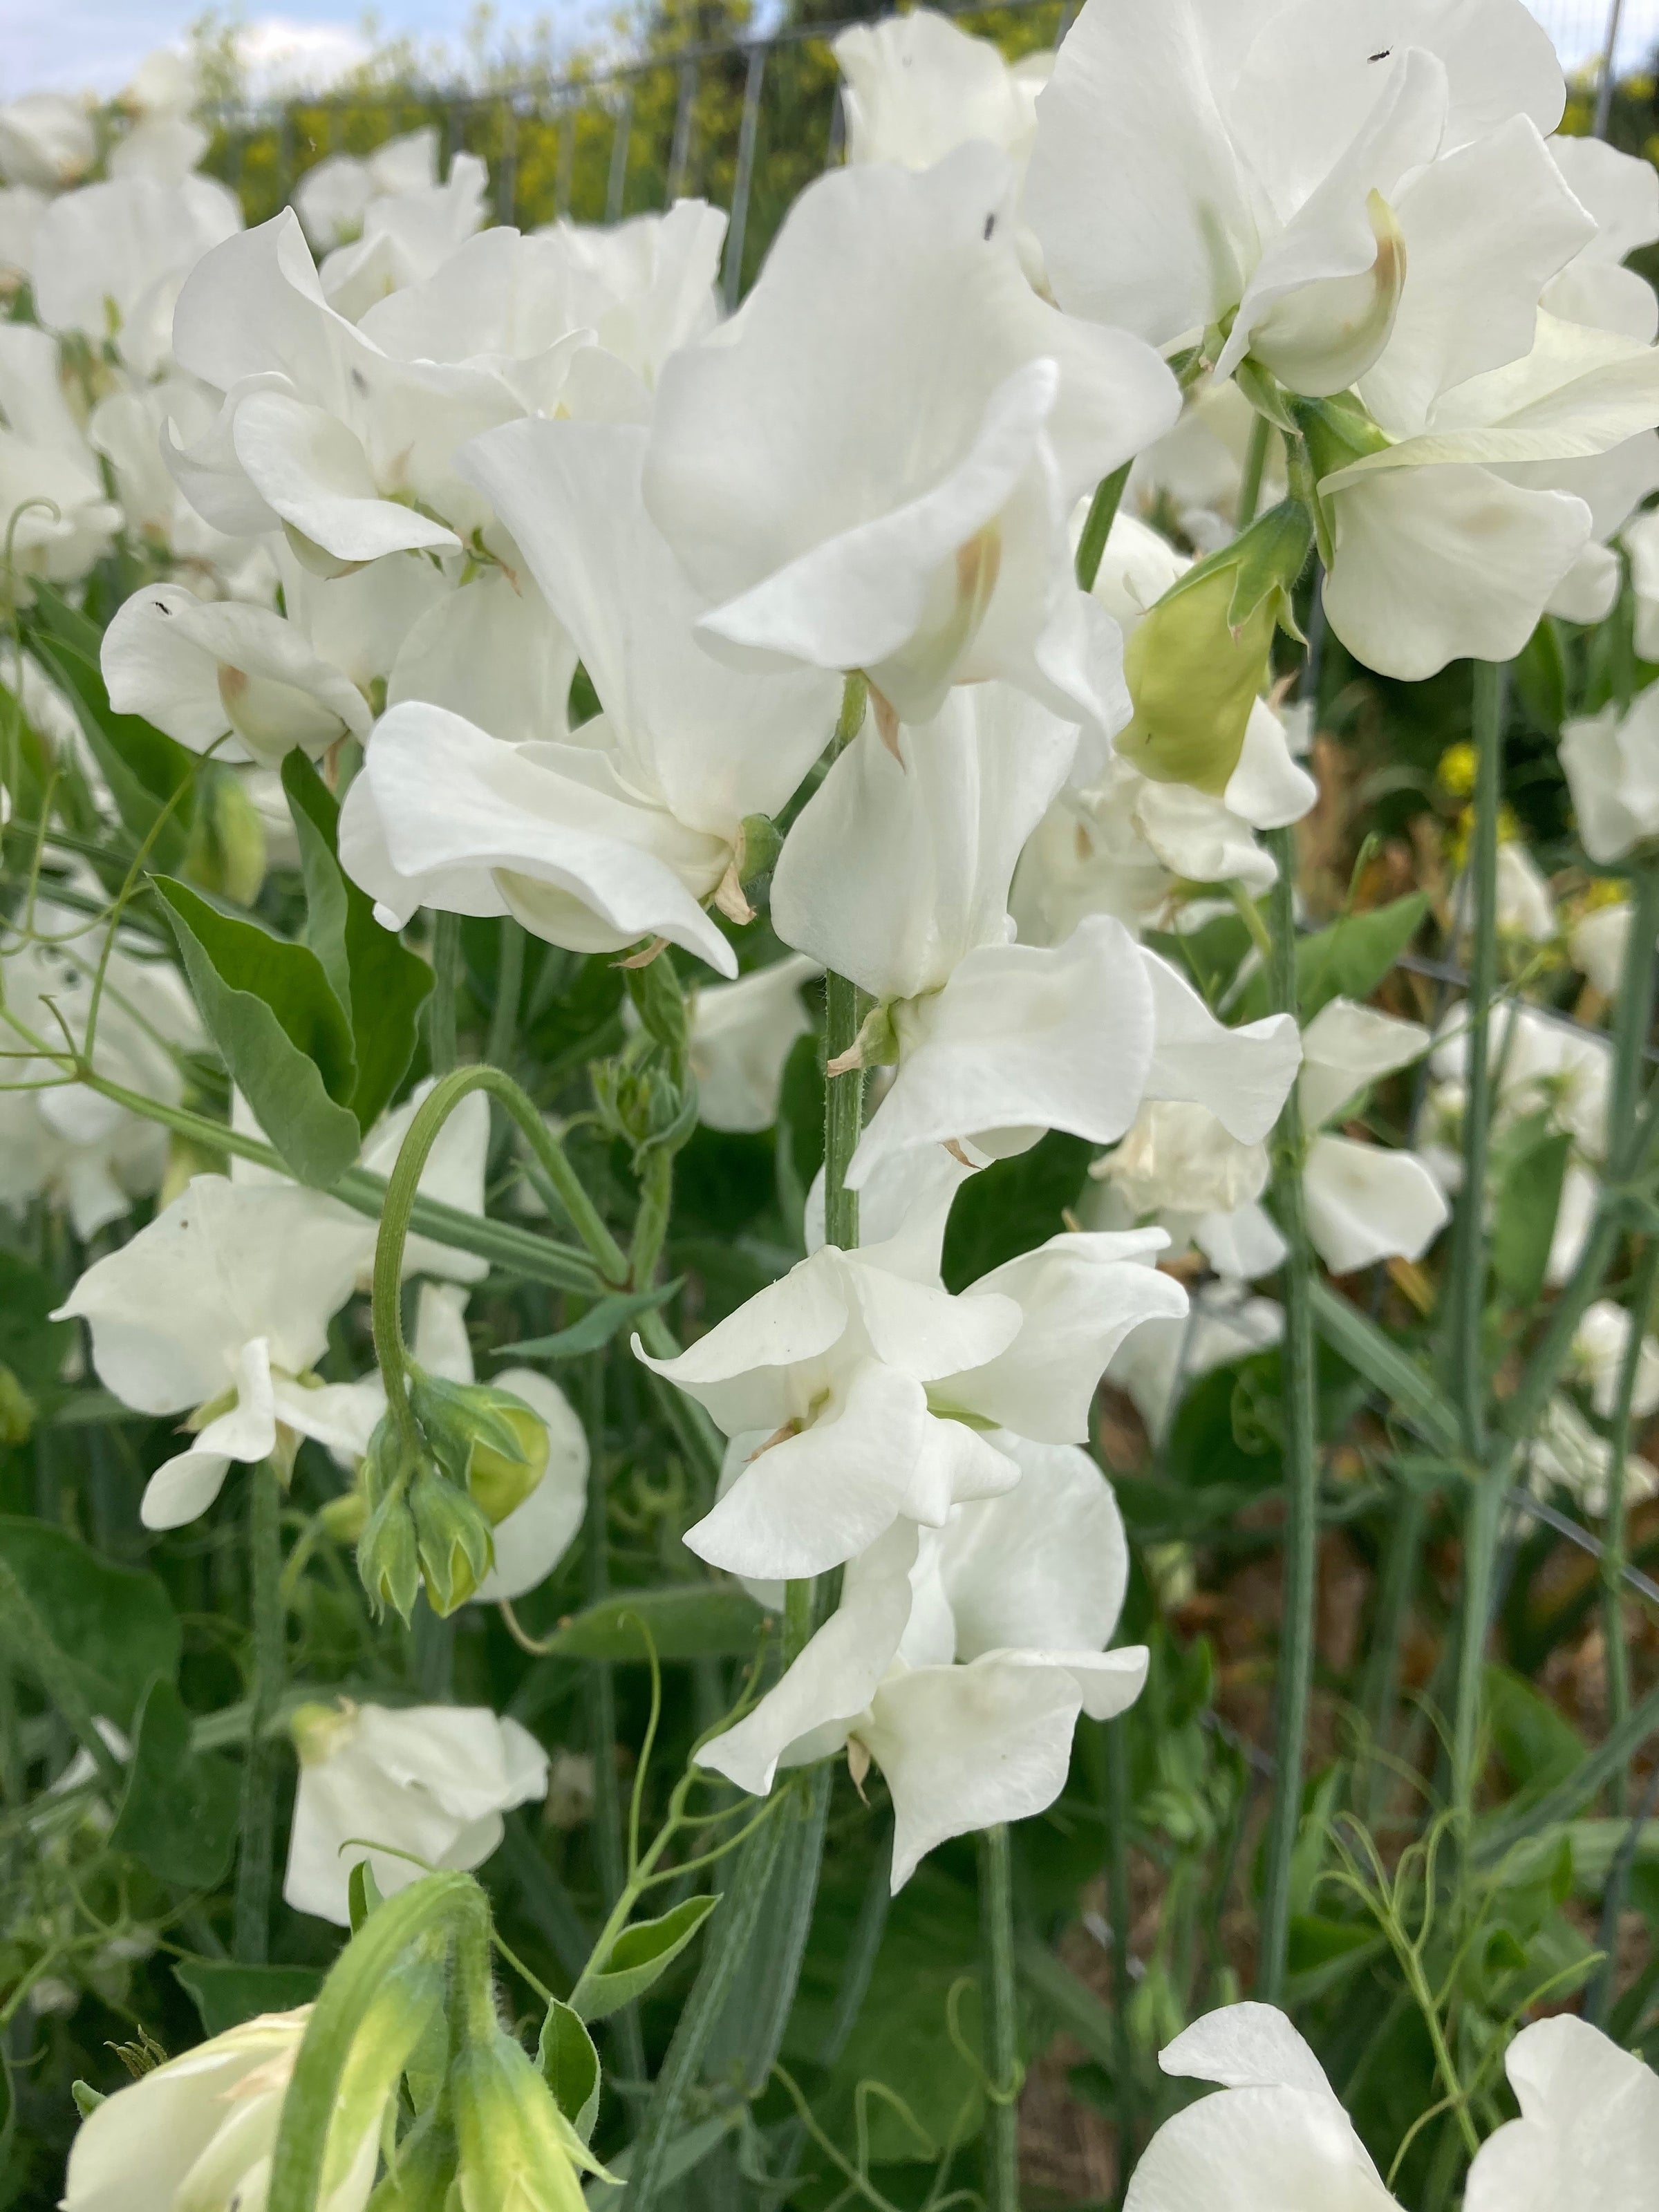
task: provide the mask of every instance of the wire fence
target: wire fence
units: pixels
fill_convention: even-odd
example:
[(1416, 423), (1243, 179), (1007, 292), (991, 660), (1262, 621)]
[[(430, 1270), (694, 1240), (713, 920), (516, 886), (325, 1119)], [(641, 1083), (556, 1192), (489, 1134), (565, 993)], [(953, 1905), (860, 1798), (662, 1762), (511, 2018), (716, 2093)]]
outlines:
[[(790, 203), (811, 177), (840, 160), (845, 128), (831, 42), (843, 23), (781, 25), (752, 38), (690, 46), (576, 73), (564, 81), (477, 89), (434, 86), (339, 93), (221, 111), (207, 165), (239, 191), (251, 222), (265, 219), (287, 203), (303, 173), (333, 153), (367, 155), (389, 138), (428, 125), (437, 127), (443, 164), (464, 150), (489, 164), (495, 219), (529, 230), (562, 218), (611, 224), (688, 195), (702, 196), (730, 210), (723, 282), (728, 306), (747, 289)], [(1532, 9), (1551, 33), (1575, 82), (1576, 128), (1607, 127), (1595, 99), (1602, 78), (1634, 69), (1659, 36), (1659, 0), (1537, 0)], [(1011, 58), (1056, 45), (1068, 28), (1079, 0), (1000, 0), (994, 5), (942, 0), (963, 28), (994, 40)], [(1642, 151), (1659, 125), (1659, 112), (1643, 119), (1653, 94), (1643, 79), (1633, 85), (1637, 120), (1614, 135)]]

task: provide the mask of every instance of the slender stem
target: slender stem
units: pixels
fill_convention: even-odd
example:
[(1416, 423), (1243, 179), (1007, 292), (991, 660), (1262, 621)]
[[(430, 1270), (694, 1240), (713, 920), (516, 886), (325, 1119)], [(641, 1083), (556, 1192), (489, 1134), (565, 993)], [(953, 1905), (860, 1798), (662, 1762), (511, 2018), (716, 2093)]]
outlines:
[[(1637, 1269), (1629, 1307), (1629, 1332), (1619, 1376), (1614, 1410), (1608, 1434), (1609, 1466), (1604, 1547), (1601, 1559), (1609, 1728), (1618, 1727), (1629, 1714), (1631, 1691), (1629, 1653), (1625, 1620), (1623, 1580), (1629, 1553), (1626, 1487), (1632, 1425), (1632, 1407), (1649, 1319), (1659, 1283), (1659, 1237), (1650, 1237)], [(1613, 1812), (1621, 1814), (1627, 1809), (1628, 1776), (1622, 1771), (1615, 1779), (1611, 1794)]]
[(647, 1155), (629, 1256), (629, 1280), (637, 1290), (647, 1290), (653, 1285), (668, 1227), (672, 1202), (673, 1152), (658, 1146)]
[(1133, 1911), (1129, 1869), (1129, 1834), (1131, 1797), (1126, 1722), (1122, 1718), (1103, 1723), (1108, 1844), (1107, 1883), (1113, 1949), (1112, 1967), (1116, 2074), (1118, 2203), (1122, 2203), (1136, 2155), (1138, 2100), (1131, 2015), (1133, 1984), (1131, 1968)]
[(1462, 1134), (1462, 1171), (1448, 1292), (1447, 1376), (1460, 1414), (1464, 1449), (1472, 1459), (1484, 1452), (1486, 1417), (1481, 1336), (1486, 1274), (1486, 1203), (1492, 1094), (1491, 1019), (1498, 979), (1498, 865), (1505, 671), (1492, 663), (1474, 663), (1472, 730), (1478, 763), (1468, 872), (1473, 889), (1473, 937), (1465, 1031), (1466, 1098)]
[(501, 921), (495, 996), (491, 1015), (486, 1053), (489, 1063), (510, 1072), (516, 1037), (526, 949), (526, 934), (521, 924), (509, 915)]
[(1011, 1850), (1007, 1825), (997, 1823), (981, 1832), (978, 1839), (979, 1894), (982, 1966), (984, 2059), (990, 2087), (985, 2132), (985, 2191), (988, 2212), (1019, 2212), (1018, 2094), (1020, 2075), (1018, 2051)]
[(1371, 1656), (1366, 1675), (1364, 1704), (1371, 1752), (1363, 1815), (1370, 1827), (1376, 1826), (1389, 1786), (1389, 1771), (1384, 1763), (1400, 1684), (1401, 1650), (1414, 1593), (1427, 1513), (1426, 1500), (1420, 1492), (1404, 1488), (1393, 1503), (1380, 1570), (1376, 1613), (1371, 1630)]
[(434, 987), (429, 1001), (428, 1035), (433, 1073), (442, 1078), (457, 1066), (457, 995), (462, 955), (460, 915), (439, 912), (435, 917), (433, 945)]
[(1272, 426), (1266, 416), (1259, 414), (1254, 416), (1242, 471), (1236, 508), (1235, 533), (1243, 533), (1255, 520), (1258, 508)]
[[(1492, 1096), (1491, 1014), (1497, 988), (1498, 866), (1505, 672), (1493, 663), (1476, 662), (1473, 671), (1472, 734), (1477, 754), (1477, 775), (1468, 872), (1474, 892), (1473, 936), (1465, 1035), (1466, 1098), (1462, 1138), (1462, 1173), (1448, 1291), (1446, 1360), (1463, 1449), (1473, 1463), (1486, 1457), (1486, 1426), (1483, 1333), (1487, 1267), (1486, 1205)], [(1482, 1687), (1509, 1455), (1501, 1452), (1472, 1484), (1466, 1516), (1452, 1758), (1454, 1802), (1466, 1821), (1472, 1814), (1477, 1774)]]
[[(602, 1896), (608, 1913), (616, 1911), (627, 1887), (620, 1791), (616, 1758), (617, 1728), (614, 1670), (609, 1661), (593, 1660), (587, 1665), (586, 1686), (590, 1756), (592, 1763), (594, 1808), (592, 1831)], [(586, 1413), (590, 1446), (586, 1514), (584, 1528), (584, 1593), (589, 1606), (600, 1602), (610, 1592), (605, 1404), (606, 1352), (601, 1349), (586, 1360)], [(621, 2064), (633, 2080), (641, 2079), (645, 2072), (644, 2043), (636, 2005), (620, 2009), (614, 2024)]]
[(281, 1702), (285, 1674), (285, 1621), (282, 1595), (281, 1481), (275, 1466), (267, 1459), (250, 1470), (250, 1575), (253, 1663), (248, 1741), (244, 1764), (240, 1820), (240, 1842), (234, 1906), (234, 1953), (242, 1963), (263, 1963), (268, 1954), (278, 1747), (270, 1729)]
[[(1318, 1457), (1314, 1326), (1314, 1267), (1307, 1231), (1303, 1179), (1305, 1145), (1298, 1093), (1292, 1086), (1274, 1133), (1273, 1204), (1287, 1249), (1283, 1268), (1285, 1329), (1281, 1349), (1285, 1498), (1284, 1587), (1275, 1735), (1275, 1780), (1267, 1841), (1259, 1960), (1258, 1995), (1267, 2003), (1281, 2000), (1287, 1966), (1291, 1863), (1300, 1819), (1305, 1735), (1312, 1675), (1316, 1592)], [(1297, 855), (1293, 829), (1269, 833), (1278, 872), (1269, 908), (1273, 950), (1270, 972), (1275, 1008), (1295, 1015), (1297, 998), (1294, 898)]]
[(1102, 480), (1094, 495), (1075, 555), (1075, 572), (1078, 585), (1085, 592), (1093, 590), (1103, 555), (1127, 485), (1133, 464), (1127, 463)]

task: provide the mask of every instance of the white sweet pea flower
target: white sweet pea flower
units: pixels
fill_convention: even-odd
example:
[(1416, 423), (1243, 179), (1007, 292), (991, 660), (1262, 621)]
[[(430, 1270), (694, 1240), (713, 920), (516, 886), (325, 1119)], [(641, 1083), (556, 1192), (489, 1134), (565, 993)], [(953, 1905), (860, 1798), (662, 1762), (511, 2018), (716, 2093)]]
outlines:
[[(1609, 1299), (1594, 1301), (1581, 1317), (1572, 1341), (1571, 1366), (1575, 1377), (1588, 1386), (1594, 1411), (1603, 1419), (1611, 1419), (1615, 1408), (1621, 1370), (1627, 1353), (1633, 1318), (1627, 1311)], [(1659, 1341), (1644, 1332), (1638, 1358), (1632, 1412), (1638, 1419), (1644, 1419), (1659, 1409)]]
[(1627, 899), (1595, 906), (1582, 913), (1568, 929), (1568, 946), (1572, 963), (1601, 995), (1611, 1000), (1618, 991), (1625, 962), (1632, 910)]
[(41, 219), (51, 204), (46, 194), (30, 186), (0, 186), (0, 298), (13, 296), (27, 280), (33, 265), (34, 240)]
[(488, 166), (478, 157), (462, 151), (453, 156), (447, 181), (372, 199), (364, 211), (361, 237), (329, 252), (319, 268), (319, 282), (329, 303), (355, 322), (377, 302), (430, 276), (488, 220)]
[[(511, 1367), (491, 1376), (491, 1382), (527, 1404), (548, 1432), (548, 1453), (542, 1477), (522, 1503), (493, 1527), (494, 1562), (466, 1602), (487, 1605), (518, 1598), (544, 1582), (568, 1549), (586, 1516), (589, 1448), (582, 1423), (556, 1382), (527, 1367)], [(419, 1367), (444, 1380), (471, 1385), (477, 1376), (464, 1315), (468, 1291), (458, 1286), (426, 1282), (421, 1285), (410, 1348)], [(333, 1457), (349, 1472), (356, 1470), (386, 1409), (385, 1386), (378, 1370), (358, 1383), (331, 1391), (331, 1412), (339, 1417), (338, 1432), (329, 1440)]]
[(140, 957), (138, 941), (120, 933), (106, 952), (106, 929), (44, 897), (34, 905), (34, 939), (0, 957), (0, 1049), (7, 1053), (3, 1080), (15, 1087), (0, 1092), (0, 1205), (19, 1208), (44, 1192), (63, 1203), (76, 1236), (84, 1241), (128, 1212), (134, 1200), (159, 1190), (166, 1171), (169, 1140), (165, 1129), (77, 1083), (30, 1089), (24, 1085), (49, 1083), (54, 1071), (46, 1059), (29, 1060), (24, 1030), (55, 1048), (62, 1046), (64, 1028), (81, 1050), (90, 1035), (93, 1070), (106, 1079), (171, 1106), (181, 1103), (184, 1085), (173, 1048), (193, 1048), (203, 1041), (194, 1004), (177, 969), (166, 961)]
[[(970, 140), (990, 143), (1011, 157), (1017, 180), (1023, 179), (1035, 131), (1036, 98), (1054, 71), (1053, 52), (1037, 50), (1011, 64), (991, 40), (970, 35), (945, 16), (925, 7), (878, 21), (853, 24), (836, 37), (831, 47), (844, 79), (842, 100), (846, 125), (846, 159), (849, 164), (892, 163), (910, 170), (926, 170)], [(1042, 249), (1023, 222), (1017, 234), (1021, 258), (1034, 283), (1042, 284)]]
[(657, 384), (664, 366), (676, 351), (707, 337), (720, 318), (716, 287), (726, 228), (726, 213), (700, 200), (678, 200), (663, 213), (644, 213), (617, 225), (576, 225), (564, 220), (538, 233), (534, 244), (547, 258), (543, 265), (560, 270), (572, 325), (592, 330), (597, 343), (574, 356), (562, 398), (563, 408), (573, 416), (648, 423)]
[(777, 813), (793, 793), (833, 729), (837, 693), (832, 678), (807, 671), (760, 677), (726, 669), (702, 649), (693, 629), (700, 603), (644, 511), (639, 488), (645, 432), (625, 425), (524, 423), (477, 442), (463, 465), (497, 506), (553, 611), (576, 645), (605, 711), (565, 743), (502, 744), (449, 712), (404, 702), (380, 722), (342, 815), (342, 863), (399, 924), (422, 903), (471, 914), (513, 913), (534, 933), (580, 951), (617, 951), (645, 937), (664, 936), (734, 976), (735, 959), (702, 904), (714, 896), (729, 914), (748, 917), (739, 881), (744, 817)]
[(82, 1317), (90, 1326), (93, 1365), (106, 1387), (125, 1403), (149, 1415), (190, 1413), (194, 1442), (151, 1474), (140, 1511), (145, 1527), (165, 1529), (198, 1517), (216, 1498), (232, 1460), (255, 1463), (278, 1451), (283, 1430), (330, 1441), (338, 1426), (330, 1390), (303, 1380), (326, 1347), (328, 1321), (351, 1293), (362, 1253), (362, 1226), (334, 1201), (295, 1188), (247, 1187), (216, 1176), (200, 1176), (143, 1231), (82, 1273), (56, 1318)]
[(173, 344), (179, 365), (223, 398), (214, 426), (186, 447), (169, 433), (167, 457), (188, 498), (207, 520), (231, 535), (284, 530), (301, 561), (327, 574), (398, 551), (453, 552), (493, 520), (486, 504), (453, 470), (455, 450), (476, 433), (523, 415), (525, 403), (488, 358), (461, 362), (395, 361), (329, 303), (292, 210), (208, 252), (184, 283), (173, 321)]
[(1599, 864), (1618, 861), (1659, 834), (1659, 684), (1637, 694), (1626, 712), (1613, 700), (1595, 716), (1570, 720), (1562, 726), (1560, 757), (1577, 815), (1579, 832), (1589, 856)]
[(901, 719), (934, 714), (951, 684), (1000, 676), (1062, 712), (1110, 730), (1125, 719), (1115, 636), (1073, 582), (1065, 532), (1073, 507), (1105, 475), (1173, 422), (1180, 404), (1173, 377), (1139, 341), (1067, 320), (1034, 295), (1018, 264), (1007, 157), (976, 141), (921, 175), (882, 165), (833, 171), (808, 187), (789, 212), (760, 280), (729, 325), (666, 364), (659, 383), (645, 480), (647, 503), (688, 573), (713, 605), (700, 627), (711, 648), (758, 665), (864, 670)]
[(1139, 948), (1119, 921), (1091, 913), (1057, 946), (1014, 943), (1006, 903), (1017, 856), (1064, 781), (1075, 750), (1077, 731), (1012, 687), (988, 684), (955, 689), (933, 722), (899, 726), (890, 746), (875, 714), (838, 759), (791, 830), (774, 876), (772, 912), (781, 936), (873, 994), (898, 1070), (863, 1133), (848, 1177), (860, 1188), (889, 1157), (957, 1139), (1002, 1153), (1024, 1148), (1045, 1127), (1061, 1127), (1103, 1143), (1121, 1135), (1146, 1097), (1204, 1097), (1246, 1142), (1271, 1127), (1297, 1064), (1295, 1024), (1280, 1017), (1228, 1031), (1167, 963)]
[(1055, 1443), (1085, 1437), (1097, 1378), (1126, 1332), (1150, 1314), (1184, 1311), (1185, 1292), (1143, 1261), (1166, 1242), (1156, 1230), (1123, 1236), (1065, 1234), (998, 1268), (956, 1297), (944, 1291), (938, 1273), (946, 1214), (963, 1172), (948, 1164), (922, 1177), (895, 1232), (853, 1253), (823, 1246), (672, 1361), (636, 1355), (702, 1403), (726, 1436), (753, 1441), (746, 1466), (684, 1540), (701, 1557), (740, 1575), (784, 1579), (824, 1571), (868, 1548), (898, 1520), (942, 1526), (954, 1504), (1010, 1488), (1018, 1477), (1001, 1430)]
[(301, 1766), (283, 1896), (295, 1910), (349, 1926), (349, 1882), (352, 1865), (366, 1860), (382, 1895), (402, 1890), (430, 1869), (472, 1869), (491, 1856), (502, 1840), (504, 1812), (546, 1795), (548, 1756), (521, 1723), (481, 1708), (425, 1706), (398, 1710), (343, 1702), (338, 1706), (302, 1705), (291, 1721)]
[(1270, 2006), (1245, 2002), (1215, 2010), (1195, 2021), (1161, 2052), (1159, 2064), (1167, 2075), (1220, 2083), (1219, 2092), (1189, 2105), (1157, 2130), (1130, 2179), (1125, 2212), (1188, 2212), (1192, 2206), (1221, 2202), (1245, 2212), (1397, 2212), (1397, 2207), (1309, 2045), (1281, 2012)]
[(1111, 1488), (1081, 1449), (1006, 1439), (1021, 1478), (1009, 1495), (957, 1508), (938, 1536), (902, 1523), (847, 1568), (841, 1605), (760, 1705), (702, 1751), (699, 1760), (757, 1795), (769, 1791), (776, 1771), (847, 1749), (857, 1777), (873, 1761), (886, 1778), (896, 1815), (891, 1887), (901, 1888), (926, 1852), (950, 1837), (1042, 1812), (1064, 1788), (1077, 1717), (1109, 1718), (1131, 1705), (1146, 1681), (1146, 1648), (1105, 1649), (1115, 1627), (1127, 1578), (1127, 1551)]
[(78, 334), (99, 347), (112, 339), (125, 364), (143, 377), (158, 375), (170, 362), (173, 311), (185, 280), (208, 252), (242, 232), (242, 216), (234, 196), (212, 179), (191, 175), (170, 182), (146, 174), (116, 177), (55, 200), (36, 230), (30, 276), (40, 322), (58, 332)]
[(1273, 1271), (1285, 1255), (1285, 1242), (1259, 1200), (1269, 1181), (1270, 1164), (1265, 1143), (1240, 1144), (1207, 1108), (1190, 1102), (1152, 1102), (1145, 1106), (1119, 1146), (1091, 1165), (1090, 1176), (1105, 1188), (1105, 1208), (1088, 1210), (1091, 1225), (1119, 1226), (1151, 1220), (1167, 1232), (1176, 1255), (1195, 1245), (1219, 1275), (1243, 1280)]
[(292, 201), (313, 249), (323, 252), (349, 242), (362, 233), (365, 214), (374, 200), (423, 192), (437, 185), (438, 132), (432, 125), (389, 140), (363, 158), (343, 154), (328, 156), (306, 171), (295, 188)]
[(1497, 877), (1497, 922), (1500, 933), (1537, 945), (1553, 941), (1559, 930), (1553, 896), (1547, 880), (1523, 844), (1508, 838), (1498, 846)]
[(1212, 10), (1196, 0), (1091, 0), (1067, 35), (1039, 106), (1025, 205), (1042, 245), (1056, 296), (1068, 313), (1122, 323), (1161, 348), (1190, 341), (1217, 325), (1229, 331), (1217, 363), (1224, 376), (1249, 354), (1294, 391), (1316, 396), (1343, 391), (1377, 359), (1416, 277), (1413, 203), (1445, 155), (1479, 144), (1512, 116), (1525, 121), (1535, 141), (1561, 119), (1565, 88), (1549, 39), (1517, 0), (1481, 0), (1450, 12), (1419, 4), (1334, 12), (1320, 0), (1268, 0), (1247, 10)]
[(1596, 234), (1545, 289), (1541, 303), (1549, 313), (1601, 329), (1619, 331), (1645, 343), (1659, 336), (1659, 304), (1647, 279), (1623, 265), (1635, 250), (1659, 240), (1659, 175), (1649, 161), (1621, 152), (1599, 138), (1562, 136), (1551, 141), (1550, 154), (1573, 194), (1596, 222)]
[(1533, 2023), (1516, 2034), (1505, 2054), (1505, 2070), (1521, 2108), (1521, 2117), (1499, 2127), (1480, 2148), (1470, 2169), (1464, 2200), (1466, 2212), (1553, 2212), (1566, 2203), (1595, 2204), (1601, 2212), (1647, 2212), (1659, 2163), (1659, 2078), (1641, 2056), (1624, 2051), (1586, 2021), (1562, 2014)]
[[(61, 2212), (249, 2212), (264, 2203), (283, 2106), (312, 2008), (307, 2006), (289, 2013), (260, 2014), (157, 2066), (101, 2103), (82, 2124), (70, 2147)], [(352, 2113), (331, 2136), (327, 2183), (319, 2212), (361, 2212), (372, 2192), (377, 2167), (380, 2112)]]
[(19, 323), (0, 323), (0, 530), (9, 541), (10, 563), (21, 575), (40, 575), (59, 583), (82, 578), (107, 550), (121, 520), (120, 509), (107, 499), (94, 455), (66, 402), (60, 377), (57, 343), (46, 331)]
[[(1595, 1431), (1576, 1406), (1563, 1394), (1550, 1397), (1526, 1446), (1523, 1472), (1525, 1487), (1541, 1497), (1555, 1487), (1565, 1491), (1583, 1511), (1595, 1517), (1607, 1512), (1613, 1463), (1610, 1441)], [(1659, 1492), (1659, 1473), (1647, 1459), (1631, 1453), (1626, 1457), (1623, 1496), (1627, 1507), (1640, 1503)]]
[(53, 193), (76, 183), (93, 167), (97, 159), (96, 131), (87, 100), (60, 93), (35, 93), (0, 106), (0, 171), (7, 183)]
[(801, 1000), (801, 987), (822, 973), (818, 962), (795, 954), (731, 983), (699, 989), (691, 1006), (690, 1066), (698, 1085), (699, 1120), (714, 1130), (759, 1133), (776, 1120), (784, 1066), (797, 1039), (814, 1026)]
[(1304, 1030), (1300, 1097), (1305, 1125), (1315, 1133), (1305, 1156), (1304, 1189), (1310, 1239), (1332, 1273), (1344, 1275), (1390, 1256), (1419, 1259), (1450, 1217), (1446, 1200), (1425, 1163), (1410, 1150), (1387, 1148), (1329, 1133), (1323, 1125), (1343, 1115), (1373, 1082), (1412, 1063), (1428, 1051), (1432, 1041), (1427, 1030), (1340, 997), (1330, 1001)]

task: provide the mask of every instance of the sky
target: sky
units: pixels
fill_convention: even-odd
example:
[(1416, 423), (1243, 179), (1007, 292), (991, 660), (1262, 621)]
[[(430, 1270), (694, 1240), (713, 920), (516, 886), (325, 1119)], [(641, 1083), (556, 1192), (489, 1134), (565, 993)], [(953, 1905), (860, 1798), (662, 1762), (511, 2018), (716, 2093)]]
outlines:
[[(89, 89), (106, 94), (119, 90), (138, 60), (154, 46), (179, 40), (204, 0), (0, 0), (0, 99), (33, 89)], [(273, 11), (248, 0), (239, 12), (248, 25), (248, 58), (259, 73), (321, 86), (349, 67), (365, 52), (361, 0), (289, 0)], [(495, 0), (501, 27), (526, 28), (550, 15), (558, 33), (574, 44), (599, 30), (611, 11), (606, 0)], [(1549, 25), (1570, 64), (1600, 52), (1609, 0), (1530, 0), (1534, 11)], [(467, 20), (467, 0), (380, 0), (376, 11), (386, 33), (455, 40)], [(1628, 64), (1644, 58), (1659, 39), (1659, 0), (1625, 0), (1620, 53)]]

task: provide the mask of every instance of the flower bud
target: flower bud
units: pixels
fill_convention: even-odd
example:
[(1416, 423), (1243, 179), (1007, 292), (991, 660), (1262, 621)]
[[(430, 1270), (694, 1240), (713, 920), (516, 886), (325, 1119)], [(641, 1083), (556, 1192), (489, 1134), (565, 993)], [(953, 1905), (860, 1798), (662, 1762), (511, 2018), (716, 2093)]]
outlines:
[(266, 872), (267, 852), (264, 828), (240, 776), (210, 763), (202, 769), (184, 872), (188, 880), (208, 890), (246, 907), (256, 902)]
[(356, 1543), (363, 1534), (369, 1515), (368, 1500), (362, 1488), (353, 1488), (331, 1499), (320, 1510), (319, 1518), (325, 1532), (332, 1541), (342, 1543)]
[(391, 1606), (406, 1623), (410, 1617), (422, 1580), (416, 1525), (401, 1485), (388, 1488), (371, 1514), (358, 1543), (356, 1558), (360, 1580), (377, 1615)]
[(520, 2046), (507, 2035), (499, 2033), (465, 2047), (450, 2072), (449, 2087), (459, 2159), (455, 2185), (461, 2212), (582, 2212), (580, 2169), (602, 2172), (560, 2111), (542, 2076)]
[(436, 1460), (454, 1481), (464, 1486), (472, 1501), (493, 1526), (514, 1511), (539, 1484), (548, 1462), (549, 1441), (545, 1425), (523, 1401), (509, 1392), (487, 1384), (462, 1384), (417, 1372), (411, 1390), (411, 1404)]
[(489, 1522), (465, 1491), (429, 1468), (417, 1474), (409, 1490), (409, 1504), (417, 1546), (420, 1572), (432, 1610), (445, 1618), (471, 1596), (494, 1562), (494, 1545)]
[(37, 1410), (32, 1398), (10, 1368), (0, 1362), (0, 1447), (19, 1447), (27, 1443), (33, 1427)]
[(1290, 592), (1305, 562), (1312, 532), (1301, 506), (1286, 501), (1224, 549), (1191, 568), (1154, 605), (1125, 645), (1125, 672), (1135, 711), (1131, 725), (1115, 740), (1116, 750), (1155, 781), (1184, 783), (1219, 798), (1238, 764), (1251, 712), (1269, 678), (1271, 648), (1277, 627), (1296, 635)]

